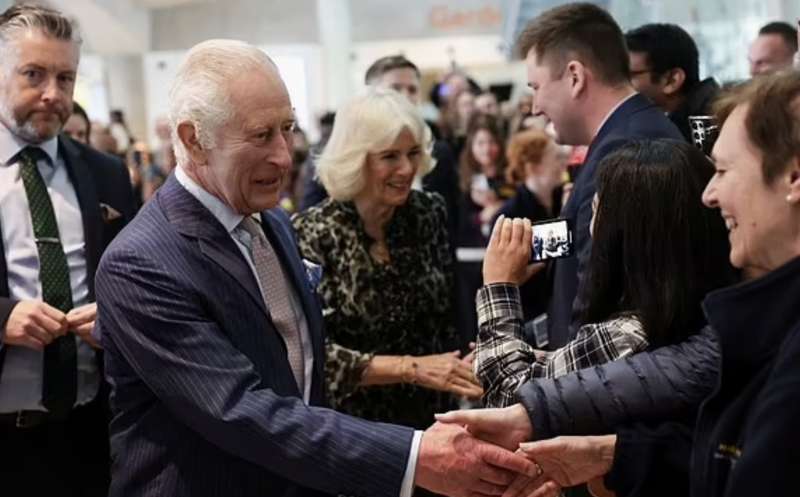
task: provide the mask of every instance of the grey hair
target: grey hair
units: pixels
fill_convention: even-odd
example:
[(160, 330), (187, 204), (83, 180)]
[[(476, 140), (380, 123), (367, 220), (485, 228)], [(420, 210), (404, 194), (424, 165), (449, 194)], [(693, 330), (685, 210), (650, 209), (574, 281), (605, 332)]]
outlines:
[(0, 40), (4, 43), (12, 39), (14, 33), (26, 30), (37, 30), (49, 37), (78, 44), (82, 43), (77, 22), (56, 10), (38, 5), (23, 4), (12, 6), (0, 15)]
[(202, 42), (192, 47), (181, 65), (169, 91), (169, 104), (168, 117), (171, 130), (171, 136), (178, 166), (183, 166), (189, 163), (188, 153), (177, 135), (178, 125), (188, 122), (193, 125), (200, 145), (206, 150), (215, 147), (215, 132), (233, 118), (235, 113), (230, 101), (229, 88), (230, 83), (250, 70), (276, 67), (266, 54), (255, 46), (236, 40), (215, 39)]

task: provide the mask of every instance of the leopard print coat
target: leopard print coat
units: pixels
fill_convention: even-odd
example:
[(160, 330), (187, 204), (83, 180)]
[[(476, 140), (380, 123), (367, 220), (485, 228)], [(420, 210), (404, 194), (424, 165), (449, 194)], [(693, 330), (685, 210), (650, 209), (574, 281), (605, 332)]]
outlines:
[(326, 375), (329, 398), (339, 410), (364, 418), (425, 428), (433, 422), (433, 413), (452, 406), (451, 396), (408, 385), (356, 388), (359, 378), (373, 354), (408, 355), (425, 355), (451, 351), (457, 347), (452, 309), (453, 283), (453, 262), (447, 239), (445, 202), (438, 194), (412, 191), (405, 205), (398, 208), (388, 226), (386, 239), (391, 259), (387, 264), (377, 263), (368, 252), (373, 240), (367, 234), (353, 203), (329, 200), (292, 217), (302, 257), (322, 265), (322, 277), (317, 290), (321, 298), (328, 341)]

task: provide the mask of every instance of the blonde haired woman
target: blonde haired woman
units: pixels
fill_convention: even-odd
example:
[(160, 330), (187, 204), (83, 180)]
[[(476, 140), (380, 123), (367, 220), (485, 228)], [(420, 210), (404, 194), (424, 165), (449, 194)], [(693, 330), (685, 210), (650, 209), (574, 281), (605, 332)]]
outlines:
[[(327, 370), (329, 392), (337, 408), (361, 417), (405, 424), (421, 428), (431, 424), (435, 411), (451, 406), (451, 397), (430, 389), (474, 397), (480, 393), (469, 364), (454, 350), (456, 341), (452, 312), (452, 261), (447, 240), (445, 203), (439, 195), (412, 190), (412, 184), (432, 168), (430, 131), (414, 107), (402, 95), (390, 90), (374, 90), (354, 99), (338, 111), (332, 135), (318, 162), (319, 177), (331, 198), (293, 218), (302, 255), (323, 267), (319, 290), (329, 342)], [(357, 386), (385, 385), (379, 388), (361, 389)]]

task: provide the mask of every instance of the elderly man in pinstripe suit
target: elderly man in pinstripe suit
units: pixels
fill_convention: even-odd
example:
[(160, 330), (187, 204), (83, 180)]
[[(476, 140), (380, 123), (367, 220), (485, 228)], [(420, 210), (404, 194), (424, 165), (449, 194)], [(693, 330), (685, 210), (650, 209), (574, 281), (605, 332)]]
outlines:
[(98, 325), (106, 351), (106, 374), (112, 386), (111, 448), (113, 457), (111, 495), (128, 497), (149, 495), (192, 496), (299, 496), (329, 494), (393, 497), (411, 495), (415, 485), (449, 495), (499, 495), (517, 473), (537, 474), (534, 464), (508, 451), (476, 440), (462, 427), (438, 424), (423, 432), (354, 418), (323, 408), (323, 336), (320, 312), (286, 217), (274, 208), (289, 171), (293, 114), (288, 94), (275, 66), (263, 52), (240, 41), (212, 40), (192, 48), (178, 74), (170, 93), (170, 119), (179, 168), (106, 252), (97, 274)]

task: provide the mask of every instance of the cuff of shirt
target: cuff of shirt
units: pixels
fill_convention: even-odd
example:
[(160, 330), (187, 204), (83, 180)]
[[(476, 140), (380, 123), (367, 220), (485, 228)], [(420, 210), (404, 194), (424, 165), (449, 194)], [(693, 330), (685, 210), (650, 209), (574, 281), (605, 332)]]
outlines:
[(479, 327), (484, 324), (492, 320), (511, 317), (523, 320), (523, 315), (519, 290), (517, 286), (509, 283), (493, 283), (480, 288), (476, 297), (476, 304)]
[(400, 497), (411, 497), (413, 493), (416, 467), (418, 458), (421, 440), (423, 432), (418, 430), (414, 432), (414, 433), (405, 474), (401, 486)]

